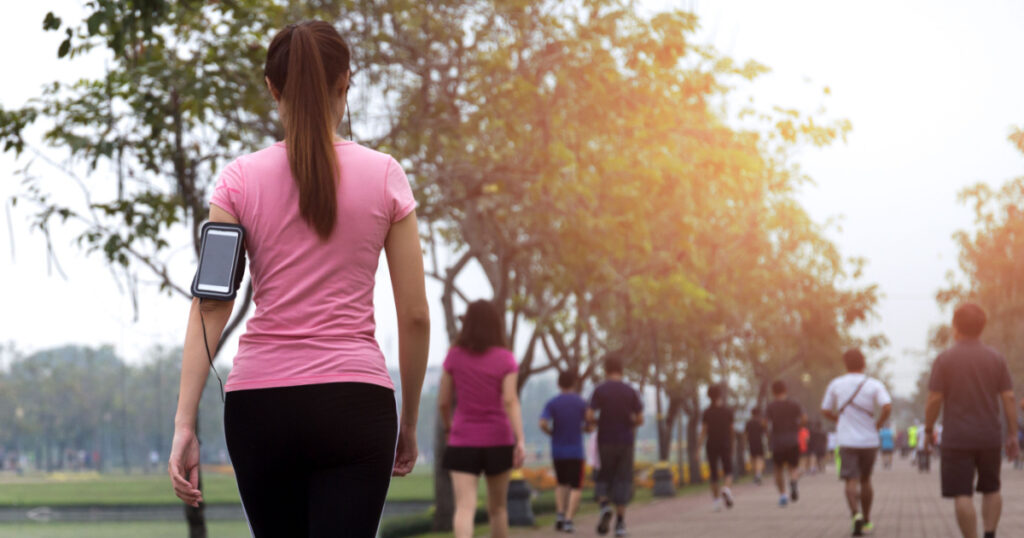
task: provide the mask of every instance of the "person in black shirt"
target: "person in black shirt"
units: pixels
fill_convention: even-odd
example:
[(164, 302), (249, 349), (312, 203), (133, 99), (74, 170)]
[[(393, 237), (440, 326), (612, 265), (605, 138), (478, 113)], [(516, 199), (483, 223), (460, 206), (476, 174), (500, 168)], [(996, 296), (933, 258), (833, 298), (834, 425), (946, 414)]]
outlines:
[(816, 420), (811, 423), (810, 430), (810, 435), (808, 452), (811, 458), (811, 472), (816, 473), (823, 472), (825, 468), (827, 449), (827, 435), (822, 426), (821, 421)]
[[(936, 444), (934, 427), (941, 409), (943, 417), (943, 425), (940, 452), (942, 496), (954, 499), (957, 522), (964, 538), (977, 537), (977, 516), (973, 502), (974, 490), (982, 494), (983, 525), (986, 538), (994, 538), (1001, 512), (1000, 477), (1003, 443), (1009, 460), (1015, 459), (1019, 452), (1017, 433), (1017, 414), (1011, 380), (1006, 361), (997, 351), (981, 343), (980, 338), (987, 320), (984, 311), (977, 305), (970, 303), (957, 307), (953, 317), (954, 345), (939, 355), (933, 363), (929, 383), (929, 394), (926, 406), (925, 438), (918, 443)], [(1000, 400), (1005, 414), (1006, 434), (1004, 439), (1000, 417)]]
[[(778, 379), (772, 385), (774, 400), (766, 407), (766, 418), (770, 426), (770, 437), (777, 488), (780, 494), (779, 506), (784, 507), (791, 501), (796, 502), (798, 498), (798, 488), (800, 453), (798, 434), (800, 427), (807, 423), (807, 418), (801, 406), (788, 398), (786, 383)], [(787, 471), (790, 479), (790, 494), (787, 498), (785, 486)]]
[[(712, 405), (703, 412), (700, 438), (702, 443), (706, 441), (706, 456), (710, 471), (710, 482), (715, 511), (720, 511), (722, 498), (729, 509), (733, 507), (733, 499), (730, 488), (732, 481), (733, 466), (732, 466), (733, 410), (725, 406), (724, 391), (722, 385), (710, 385), (706, 391)], [(720, 487), (719, 480), (719, 468), (723, 477), (724, 487)]]
[(754, 473), (754, 483), (760, 485), (762, 481), (762, 475), (765, 467), (764, 450), (764, 445), (763, 441), (765, 428), (760, 408), (756, 407), (751, 410), (751, 418), (746, 422), (745, 430), (752, 466)]

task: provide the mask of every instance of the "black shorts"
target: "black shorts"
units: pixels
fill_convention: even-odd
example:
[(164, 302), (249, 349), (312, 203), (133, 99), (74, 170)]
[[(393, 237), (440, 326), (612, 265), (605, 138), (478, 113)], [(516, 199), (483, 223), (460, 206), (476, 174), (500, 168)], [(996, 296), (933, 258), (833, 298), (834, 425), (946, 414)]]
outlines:
[(598, 498), (607, 497), (616, 505), (624, 506), (631, 500), (633, 491), (633, 461), (634, 445), (606, 444), (599, 444), (598, 449), (600, 465), (596, 482), (595, 493)]
[[(976, 449), (965, 449), (941, 448), (941, 488), (943, 497), (972, 496), (975, 489), (981, 493), (991, 493), (1000, 491), (1000, 475), (1002, 459), (1002, 448)], [(975, 488), (975, 473), (977, 473), (977, 483)]]
[(763, 442), (759, 441), (749, 441), (749, 450), (751, 458), (759, 457), (763, 457), (765, 453)]
[(706, 455), (710, 473), (710, 482), (716, 482), (720, 479), (719, 469), (721, 469), (721, 476), (728, 476), (733, 473), (732, 454), (731, 447), (722, 447), (706, 446)]
[(445, 451), (442, 462), (442, 467), (450, 471), (462, 472), (477, 475), (483, 473), (488, 476), (498, 475), (511, 470), (514, 463), (514, 446), (508, 445), (506, 446), (474, 447), (448, 446)]
[(583, 482), (585, 463), (583, 459), (556, 459), (553, 461), (557, 484), (567, 486), (574, 489), (578, 489), (582, 488)]
[(873, 448), (862, 448), (840, 447), (840, 468), (839, 477), (844, 480), (853, 479), (867, 480), (871, 476), (877, 453), (877, 449)]
[(788, 465), (792, 468), (796, 468), (799, 464), (801, 455), (799, 445), (793, 445), (791, 446), (783, 446), (779, 447), (773, 446), (772, 455), (772, 460), (775, 466)]

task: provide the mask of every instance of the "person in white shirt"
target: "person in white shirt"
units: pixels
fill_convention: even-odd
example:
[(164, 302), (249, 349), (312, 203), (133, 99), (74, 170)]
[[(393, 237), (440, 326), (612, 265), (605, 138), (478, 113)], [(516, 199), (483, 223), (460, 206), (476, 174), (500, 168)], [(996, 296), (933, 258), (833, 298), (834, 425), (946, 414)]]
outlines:
[(864, 374), (866, 364), (864, 354), (855, 348), (844, 352), (843, 357), (847, 373), (834, 379), (828, 386), (821, 406), (823, 416), (837, 422), (837, 437), (840, 453), (840, 478), (844, 480), (846, 497), (852, 515), (853, 535), (860, 536), (873, 530), (870, 513), (873, 496), (871, 474), (879, 446), (879, 430), (891, 414), (891, 398), (883, 383)]

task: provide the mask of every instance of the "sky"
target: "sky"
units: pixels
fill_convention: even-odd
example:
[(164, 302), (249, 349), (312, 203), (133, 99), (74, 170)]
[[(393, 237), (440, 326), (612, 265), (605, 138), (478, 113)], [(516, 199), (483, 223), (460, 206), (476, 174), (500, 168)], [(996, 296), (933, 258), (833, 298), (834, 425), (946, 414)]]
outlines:
[[(853, 129), (846, 141), (824, 149), (801, 149), (796, 159), (814, 182), (803, 187), (798, 197), (818, 222), (836, 219), (840, 224), (828, 232), (844, 254), (868, 259), (863, 281), (878, 284), (883, 294), (876, 317), (861, 333), (885, 333), (890, 347), (872, 358), (887, 354), (894, 392), (908, 396), (928, 360), (923, 351), (929, 328), (951, 315), (938, 309), (933, 296), (957, 265), (953, 232), (971, 226), (970, 212), (956, 201), (958, 190), (980, 181), (996, 185), (1024, 173), (1024, 158), (1006, 139), (1013, 125), (1024, 126), (1024, 70), (1019, 69), (1024, 42), (1024, 3), (1010, 0), (821, 2), (817, 0), (677, 0), (647, 0), (646, 9), (683, 8), (697, 12), (701, 27), (695, 39), (739, 60), (753, 59), (771, 68), (771, 73), (740, 89), (739, 95), (752, 95), (761, 106), (780, 105), (813, 112), (824, 103), (828, 117), (850, 119)], [(151, 346), (180, 344), (189, 304), (179, 297), (164, 297), (148, 286), (141, 289), (139, 319), (135, 321), (130, 298), (118, 289), (99, 255), (86, 256), (71, 244), (72, 233), (58, 233), (54, 243), (67, 279), (49, 271), (41, 234), (30, 230), (27, 210), (4, 204), (0, 250), (0, 342), (13, 342), (24, 352), (67, 343), (112, 344), (129, 360), (144, 360)], [(70, 81), (100, 72), (105, 67), (99, 54), (70, 62), (55, 59), (60, 34), (42, 32), (42, 19), (48, 10), (68, 20), (80, 19), (79, 1), (11, 2), (0, 21), (0, 50), (4, 50), (5, 81), (0, 88), (0, 105), (9, 109), (21, 105), (50, 80)], [(375, 296), (379, 339), (390, 364), (397, 365), (397, 337), (386, 264), (382, 259)], [(0, 201), (20, 191), (15, 171), (30, 160), (0, 153)], [(429, 284), (434, 320), (430, 362), (442, 361), (446, 342), (439, 302), (440, 288)], [(76, 199), (75, 186), (38, 159), (33, 168), (59, 196)], [(174, 274), (179, 282), (189, 282), (193, 268), (187, 250), (174, 258)], [(38, 129), (30, 131), (29, 142), (58, 161), (67, 154), (41, 145)], [(467, 283), (476, 298), (488, 293), (471, 274)], [(225, 344), (224, 357), (233, 356), (237, 335)], [(832, 95), (821, 97), (826, 85)]]

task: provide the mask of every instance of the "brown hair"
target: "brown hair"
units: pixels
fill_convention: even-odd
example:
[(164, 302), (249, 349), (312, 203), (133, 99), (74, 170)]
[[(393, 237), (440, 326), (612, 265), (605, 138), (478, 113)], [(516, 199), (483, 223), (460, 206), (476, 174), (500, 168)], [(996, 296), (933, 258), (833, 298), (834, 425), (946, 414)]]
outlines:
[(468, 306), (466, 312), (462, 318), (462, 327), (455, 344), (475, 355), (482, 354), (492, 347), (505, 347), (503, 328), (501, 315), (496, 307), (492, 302), (485, 300), (472, 301)]
[(334, 27), (323, 21), (311, 20), (288, 26), (276, 34), (268, 49), (264, 73), (280, 96), (285, 113), (283, 118), (289, 167), (299, 189), (299, 210), (303, 218), (323, 241), (331, 236), (337, 220), (337, 181), (341, 172), (333, 144), (334, 128), (331, 124), (332, 96), (341, 77), (349, 73), (350, 50), (344, 40)]

